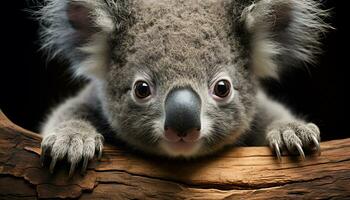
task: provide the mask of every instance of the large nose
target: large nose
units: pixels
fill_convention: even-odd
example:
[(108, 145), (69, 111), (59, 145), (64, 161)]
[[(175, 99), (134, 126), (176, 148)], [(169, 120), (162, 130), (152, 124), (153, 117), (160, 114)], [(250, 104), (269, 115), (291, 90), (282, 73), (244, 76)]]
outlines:
[(199, 131), (201, 128), (201, 122), (200, 118), (201, 110), (201, 100), (199, 96), (196, 92), (189, 88), (179, 88), (171, 91), (168, 95), (165, 102), (165, 112), (166, 116), (165, 121), (165, 130), (172, 129), (176, 131), (180, 137), (184, 137), (193, 130)]

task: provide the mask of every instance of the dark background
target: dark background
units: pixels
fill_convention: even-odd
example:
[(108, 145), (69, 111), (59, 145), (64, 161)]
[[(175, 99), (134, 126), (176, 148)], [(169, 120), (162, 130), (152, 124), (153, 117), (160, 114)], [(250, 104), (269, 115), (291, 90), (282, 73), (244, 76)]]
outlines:
[[(29, 13), (24, 10), (28, 8), (28, 3), (24, 0), (2, 1), (1, 24), (1, 40), (0, 91), (0, 108), (14, 122), (25, 128), (36, 131), (50, 109), (68, 96), (73, 94), (82, 83), (77, 80), (72, 80), (66, 67), (68, 66), (57, 61), (46, 62), (45, 56), (39, 50), (37, 29), (39, 24), (30, 17)], [(347, 85), (349, 81), (346, 71), (349, 65), (346, 61), (348, 50), (345, 44), (349, 41), (345, 36), (350, 36), (346, 29), (346, 23), (349, 18), (345, 15), (346, 1), (334, 0), (324, 1), (325, 8), (332, 8), (332, 16), (328, 21), (337, 29), (330, 32), (324, 42), (325, 53), (320, 57), (320, 63), (316, 66), (309, 66), (308, 69), (302, 67), (284, 74), (279, 82), (275, 81), (267, 81), (268, 91), (277, 99), (289, 105), (293, 111), (320, 125), (323, 140), (350, 137), (349, 127), (346, 117), (346, 113), (349, 107), (345, 96), (348, 91)]]

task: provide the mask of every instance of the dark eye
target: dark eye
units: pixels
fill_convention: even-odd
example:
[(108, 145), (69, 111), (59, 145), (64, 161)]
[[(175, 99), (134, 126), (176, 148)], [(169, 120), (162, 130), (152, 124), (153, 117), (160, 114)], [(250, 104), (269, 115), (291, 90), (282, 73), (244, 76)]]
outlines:
[(148, 83), (144, 81), (139, 81), (135, 83), (134, 90), (136, 97), (140, 99), (144, 99), (150, 96), (151, 95), (151, 91), (150, 87)]
[(214, 95), (216, 95), (218, 97), (223, 98), (227, 97), (230, 93), (231, 89), (231, 85), (229, 81), (225, 80), (221, 80), (219, 81), (215, 84), (214, 91)]

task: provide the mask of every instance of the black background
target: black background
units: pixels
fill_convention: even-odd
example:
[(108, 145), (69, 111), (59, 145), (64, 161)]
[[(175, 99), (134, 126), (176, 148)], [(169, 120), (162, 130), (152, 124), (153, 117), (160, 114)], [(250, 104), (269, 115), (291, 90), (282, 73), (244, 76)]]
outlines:
[[(30, 17), (29, 13), (24, 10), (28, 8), (28, 2), (22, 0), (2, 1), (1, 22), (1, 35), (0, 94), (0, 108), (10, 119), (21, 126), (31, 130), (37, 131), (39, 126), (52, 106), (56, 105), (67, 96), (74, 94), (82, 82), (71, 78), (67, 69), (67, 65), (56, 61), (46, 62), (45, 58), (39, 50), (37, 29), (39, 24)], [(320, 58), (318, 66), (301, 67), (296, 70), (285, 72), (280, 81), (267, 81), (268, 91), (277, 99), (290, 106), (294, 112), (311, 120), (321, 127), (323, 140), (348, 137), (350, 136), (347, 119), (348, 103), (346, 96), (349, 79), (346, 70), (348, 66), (348, 39), (349, 35), (346, 29), (346, 23), (349, 18), (345, 13), (346, 1), (334, 0), (323, 1), (326, 8), (332, 8), (332, 17), (328, 20), (336, 29), (330, 32), (324, 42), (324, 53)]]

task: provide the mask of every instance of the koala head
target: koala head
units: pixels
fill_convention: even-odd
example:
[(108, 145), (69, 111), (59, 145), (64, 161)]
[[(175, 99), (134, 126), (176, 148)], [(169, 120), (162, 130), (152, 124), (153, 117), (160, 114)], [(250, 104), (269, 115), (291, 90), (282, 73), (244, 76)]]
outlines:
[(326, 27), (321, 18), (325, 13), (314, 0), (260, 0), (255, 2), (238, 0), (139, 0), (47, 0), (46, 4), (41, 10), (42, 33), (43, 47), (47, 49), (52, 57), (59, 55), (70, 60), (74, 74), (88, 78), (99, 88), (96, 92), (101, 101), (103, 112), (117, 137), (139, 149), (161, 155), (191, 157), (212, 153), (228, 144), (234, 144), (240, 136), (249, 130), (251, 122), (255, 114), (255, 96), (258, 89), (258, 79), (268, 77), (276, 77), (280, 70), (297, 62), (311, 62), (318, 49), (319, 37)]

